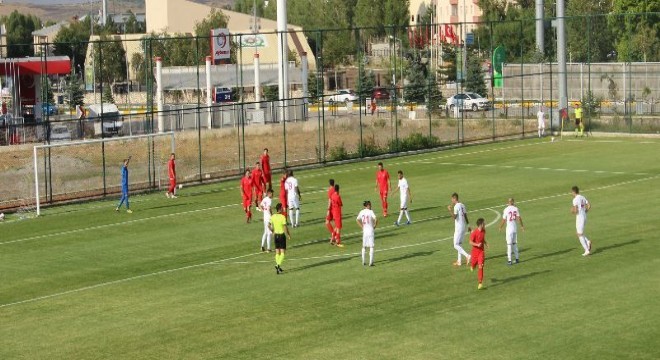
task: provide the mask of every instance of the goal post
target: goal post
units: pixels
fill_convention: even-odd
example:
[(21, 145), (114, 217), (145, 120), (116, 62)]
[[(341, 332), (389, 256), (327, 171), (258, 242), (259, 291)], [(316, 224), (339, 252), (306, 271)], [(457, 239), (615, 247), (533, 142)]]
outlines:
[(33, 151), (34, 183), (34, 197), (37, 216), (41, 214), (41, 204), (104, 196), (121, 192), (121, 168), (125, 159), (131, 156), (129, 167), (129, 184), (132, 191), (149, 190), (158, 189), (161, 178), (167, 177), (167, 168), (166, 163), (171, 153), (175, 152), (175, 132), (160, 133), (70, 142), (54, 143), (34, 146)]

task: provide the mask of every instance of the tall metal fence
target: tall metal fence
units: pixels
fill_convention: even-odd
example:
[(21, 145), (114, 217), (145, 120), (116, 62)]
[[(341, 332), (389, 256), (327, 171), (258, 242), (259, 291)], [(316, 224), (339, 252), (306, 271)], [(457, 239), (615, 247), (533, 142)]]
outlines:
[[(277, 100), (277, 74), (281, 69), (266, 54), (278, 45), (275, 40), (260, 48), (243, 39), (260, 34), (232, 34), (234, 55), (230, 64), (214, 65), (208, 75), (205, 67), (209, 38), (141, 35), (115, 35), (77, 44), (40, 44), (35, 50), (43, 64), (62, 49), (87, 49), (71, 57), (71, 74), (34, 75), (36, 105), (21, 103), (19, 86), (24, 85), (11, 59), (3, 59), (2, 99), (8, 109), (0, 118), (0, 208), (19, 208), (31, 203), (34, 193), (32, 148), (37, 144), (174, 131), (179, 182), (198, 183), (236, 176), (254, 165), (264, 148), (268, 148), (275, 168), (317, 164), (478, 142), (537, 136), (537, 112), (542, 108), (550, 131), (573, 130), (572, 122), (560, 123), (558, 108), (558, 69), (553, 31), (546, 35), (546, 48), (543, 54), (534, 50), (534, 31), (528, 31), (533, 19), (525, 21), (449, 24), (434, 24), (405, 28), (387, 27), (385, 36), (370, 28), (317, 30), (295, 33), (297, 39), (306, 39), (312, 51), (306, 53), (300, 43), (289, 41), (288, 65), (290, 97), (284, 101)], [(567, 26), (581, 31), (568, 31), (569, 61), (567, 68), (570, 119), (578, 103), (585, 109), (586, 130), (609, 132), (660, 133), (660, 66), (658, 38), (651, 39), (644, 50), (635, 56), (606, 49), (597, 41), (602, 22), (620, 22), (623, 28), (635, 20), (635, 16), (567, 18)], [(124, 154), (89, 156), (107, 173), (118, 172)], [(71, 199), (52, 188), (43, 190), (42, 204)], [(447, 26), (454, 26), (456, 34), (466, 34), (467, 43), (452, 44), (443, 34)], [(117, 113), (107, 106), (105, 112), (94, 113), (92, 106), (104, 102), (102, 94), (112, 94)], [(103, 189), (83, 189), (75, 193), (115, 194), (118, 184), (103, 183)], [(454, 99), (455, 94), (474, 93), (480, 87), (485, 100)], [(53, 167), (40, 165), (39, 173), (75, 171), (75, 166)], [(159, 85), (156, 79), (156, 57), (162, 57), (164, 74)], [(59, 146), (57, 164), (76, 155)], [(498, 47), (506, 47), (500, 70), (493, 56)], [(71, 104), (82, 95), (84, 115)], [(158, 103), (158, 85), (163, 87), (162, 108)], [(42, 105), (49, 96), (52, 91), (54, 104)], [(254, 62), (256, 52), (263, 54), (259, 63)], [(262, 33), (273, 40), (276, 33)], [(206, 88), (210, 78), (211, 94)], [(214, 98), (209, 106), (207, 96)]]

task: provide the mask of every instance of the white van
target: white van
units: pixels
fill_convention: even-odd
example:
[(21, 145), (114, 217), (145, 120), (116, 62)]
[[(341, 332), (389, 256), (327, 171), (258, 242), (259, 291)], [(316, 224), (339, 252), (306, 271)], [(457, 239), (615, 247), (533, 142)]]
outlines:
[(103, 136), (106, 137), (121, 135), (121, 132), (123, 124), (123, 118), (116, 105), (111, 103), (105, 103), (101, 104), (93, 104), (88, 106), (87, 110), (86, 119), (88, 122), (93, 124), (93, 132), (92, 136), (97, 137)]

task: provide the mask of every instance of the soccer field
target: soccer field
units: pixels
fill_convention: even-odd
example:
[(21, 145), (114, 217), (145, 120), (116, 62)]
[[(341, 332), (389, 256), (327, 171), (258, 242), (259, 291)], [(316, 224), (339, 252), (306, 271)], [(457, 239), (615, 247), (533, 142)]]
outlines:
[[(660, 139), (566, 139), (557, 142), (535, 139), (474, 146), (382, 160), (396, 188), (396, 170), (403, 169), (414, 197), (410, 206), (413, 225), (394, 227), (399, 194), (390, 197), (390, 216), (383, 218), (375, 184), (376, 160), (294, 172), (302, 193), (301, 227), (292, 230), (282, 276), (274, 273), (274, 254), (261, 253), (262, 215), (255, 211), (255, 222), (245, 224), (237, 181), (181, 189), (178, 199), (167, 199), (162, 193), (131, 197), (134, 214), (115, 213), (116, 199), (47, 208), (39, 218), (19, 221), (9, 216), (0, 228), (0, 359), (512, 359), (658, 359), (660, 265), (658, 246), (660, 195)], [(452, 246), (453, 222), (446, 208), (454, 191), (466, 205), (472, 226), (480, 216), (488, 223), (484, 290), (477, 290), (477, 272), (451, 266), (457, 255)], [(507, 266), (504, 232), (497, 232), (501, 214), (508, 197), (514, 196), (526, 226), (519, 236), (521, 264)], [(331, 247), (324, 223), (327, 181), (331, 176), (340, 184), (344, 207), (344, 248)], [(354, 218), (369, 198), (377, 215), (375, 267), (361, 266), (361, 234)], [(575, 217), (570, 214), (572, 185), (578, 185), (592, 205), (585, 233), (593, 241), (593, 255), (585, 258), (575, 234)]]

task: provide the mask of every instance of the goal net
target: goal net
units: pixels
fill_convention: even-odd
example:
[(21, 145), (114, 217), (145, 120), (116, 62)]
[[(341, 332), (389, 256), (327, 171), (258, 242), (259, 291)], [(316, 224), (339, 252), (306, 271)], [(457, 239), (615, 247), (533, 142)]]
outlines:
[(175, 151), (175, 138), (173, 132), (73, 142), (58, 143), (34, 146), (33, 154), (34, 168), (34, 206), (36, 215), (40, 215), (40, 207), (44, 204), (86, 198), (99, 197), (121, 193), (121, 168), (125, 159), (131, 156), (129, 167), (129, 189), (135, 191), (159, 189), (161, 182), (167, 182), (167, 162), (171, 153)]

